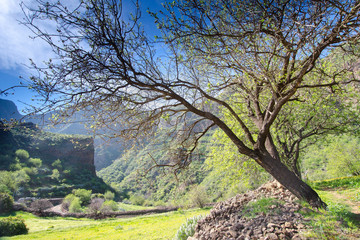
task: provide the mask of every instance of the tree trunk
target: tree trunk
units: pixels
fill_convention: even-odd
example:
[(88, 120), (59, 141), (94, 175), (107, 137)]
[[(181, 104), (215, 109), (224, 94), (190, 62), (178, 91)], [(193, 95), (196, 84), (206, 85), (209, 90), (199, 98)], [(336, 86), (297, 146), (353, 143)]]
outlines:
[(327, 204), (323, 202), (315, 191), (308, 185), (304, 182), (294, 173), (287, 168), (282, 162), (275, 159), (271, 157), (269, 153), (264, 153), (266, 154), (259, 153), (257, 159), (254, 159), (269, 173), (281, 184), (291, 192), (297, 197), (308, 202), (312, 207), (319, 208), (326, 208)]
[(300, 170), (297, 162), (292, 162), (292, 169), (295, 174), (301, 179), (302, 179), (301, 171)]

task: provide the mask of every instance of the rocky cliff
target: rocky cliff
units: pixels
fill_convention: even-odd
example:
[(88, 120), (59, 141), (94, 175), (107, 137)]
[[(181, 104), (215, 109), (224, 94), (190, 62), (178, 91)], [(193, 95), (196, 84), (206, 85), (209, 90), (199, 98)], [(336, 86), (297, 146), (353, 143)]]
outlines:
[(3, 119), (8, 119), (6, 120), (15, 119), (19, 119), (23, 116), (18, 112), (18, 110), (16, 106), (13, 102), (8, 100), (0, 99), (0, 120)]

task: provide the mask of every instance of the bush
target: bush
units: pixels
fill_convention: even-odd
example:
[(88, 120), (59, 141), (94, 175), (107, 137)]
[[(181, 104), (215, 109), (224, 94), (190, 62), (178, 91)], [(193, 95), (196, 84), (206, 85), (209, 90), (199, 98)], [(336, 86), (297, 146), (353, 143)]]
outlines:
[(135, 194), (131, 196), (130, 199), (129, 199), (132, 204), (137, 205), (143, 205), (145, 201), (144, 197), (138, 194)]
[(13, 203), (14, 203), (13, 197), (7, 193), (0, 193), (0, 213), (3, 213), (12, 211), (13, 207)]
[(68, 194), (64, 199), (62, 203), (62, 208), (66, 210), (69, 210), (69, 207), (72, 202), (76, 197), (74, 194)]
[(70, 204), (69, 208), (69, 212), (76, 213), (82, 212), (81, 204), (81, 200), (77, 197), (75, 197)]
[(118, 205), (115, 201), (111, 200), (108, 200), (104, 202), (101, 207), (101, 212), (119, 211), (118, 210)]
[(185, 240), (189, 238), (187, 237), (191, 237), (193, 236), (195, 232), (195, 228), (198, 221), (199, 220), (203, 218), (203, 216), (199, 215), (200, 216), (195, 216), (191, 218), (187, 219), (185, 223), (181, 225), (175, 236), (174, 240)]
[(5, 184), (1, 183), (0, 184), (0, 193), (10, 193), (11, 192), (7, 186)]
[(2, 218), (0, 221), (0, 237), (5, 236), (12, 236), (22, 234), (27, 234), (28, 232), (28, 230), (24, 222), (24, 220), (18, 217), (8, 217), (6, 218)]
[(204, 187), (200, 186), (196, 186), (188, 193), (189, 197), (190, 204), (193, 206), (195, 206), (201, 208), (205, 207), (205, 205), (209, 202), (208, 195)]
[(49, 200), (45, 199), (41, 199), (37, 200), (31, 203), (30, 207), (33, 209), (37, 211), (43, 211), (45, 210), (53, 207), (53, 205)]
[(80, 199), (80, 204), (83, 206), (89, 204), (91, 199), (92, 190), (80, 189), (74, 189), (72, 192), (74, 195)]
[(20, 159), (20, 161), (25, 162), (28, 158), (29, 160), (29, 153), (25, 150), (21, 149), (17, 149), (19, 150), (16, 150), (15, 154), (18, 159)]
[(53, 169), (52, 171), (52, 175), (50, 175), (51, 179), (56, 179), (58, 181), (60, 177), (60, 174), (58, 169)]
[(19, 164), (21, 163), (12, 163), (14, 164), (10, 164), (9, 169), (12, 171), (17, 171), (21, 169), (23, 167)]
[(115, 196), (115, 194), (114, 193), (110, 191), (106, 191), (104, 195), (105, 199), (108, 200), (114, 200)]
[(102, 198), (100, 199), (105, 199), (105, 198), (104, 194), (99, 193), (95, 193), (91, 195), (91, 199)]
[(62, 164), (60, 159), (58, 159), (51, 164), (54, 168), (55, 168), (59, 170), (63, 169), (62, 168)]
[(28, 161), (30, 164), (37, 168), (41, 167), (42, 165), (42, 160), (39, 158), (30, 158)]
[(105, 200), (103, 199), (105, 198), (93, 198), (92, 197), (91, 202), (88, 208), (88, 212), (92, 214), (98, 214), (101, 210), (101, 208)]

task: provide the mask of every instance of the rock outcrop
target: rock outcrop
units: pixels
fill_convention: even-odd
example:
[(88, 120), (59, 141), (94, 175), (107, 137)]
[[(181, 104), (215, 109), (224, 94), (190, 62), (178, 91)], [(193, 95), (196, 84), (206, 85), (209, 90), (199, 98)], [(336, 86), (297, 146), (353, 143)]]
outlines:
[[(276, 181), (265, 184), (255, 190), (231, 198), (214, 206), (209, 215), (198, 222), (194, 236), (188, 239), (192, 240), (196, 239), (205, 240), (214, 239), (219, 240), (224, 239), (228, 240), (247, 239), (306, 239), (299, 234), (305, 229), (303, 216), (298, 211), (303, 207), (296, 202), (297, 198)], [(264, 215), (264, 212), (253, 215), (251, 206), (257, 201), (264, 198), (271, 198), (280, 204), (275, 204), (269, 207), (270, 211)], [(309, 208), (304, 210), (312, 211)]]
[(15, 104), (11, 101), (3, 99), (0, 99), (0, 120), (2, 119), (11, 120), (9, 119), (14, 119), (18, 120), (23, 117), (22, 116), (18, 111), (18, 110)]

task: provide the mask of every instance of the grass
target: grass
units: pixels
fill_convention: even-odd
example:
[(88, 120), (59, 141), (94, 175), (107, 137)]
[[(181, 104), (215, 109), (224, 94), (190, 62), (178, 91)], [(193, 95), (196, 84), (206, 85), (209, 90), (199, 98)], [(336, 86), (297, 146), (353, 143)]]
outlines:
[(259, 213), (267, 214), (267, 213), (275, 211), (274, 214), (277, 211), (279, 206), (285, 202), (283, 202), (274, 198), (262, 198), (255, 201), (251, 201), (245, 205), (241, 214), (242, 215), (248, 218), (252, 218), (256, 217)]
[(3, 239), (44, 239), (48, 240), (55, 239), (104, 239), (108, 240), (115, 239), (172, 239), (181, 225), (188, 218), (198, 215), (206, 215), (210, 209), (195, 209), (191, 210), (179, 211), (167, 213), (141, 216), (130, 218), (125, 218), (98, 220), (82, 219), (54, 217), (55, 218), (40, 218), (28, 213), (18, 212), (11, 214), (14, 215), (24, 217), (26, 225), (29, 229), (29, 234), (2, 238)]
[[(311, 212), (300, 212), (309, 219), (307, 223), (313, 230), (304, 234), (304, 236), (313, 239), (360, 239), (360, 215), (358, 212), (354, 213), (357, 209), (353, 206), (360, 207), (360, 201), (357, 197), (359, 193), (360, 181), (360, 177), (348, 177), (344, 178), (338, 178), (310, 183), (317, 191), (322, 200), (328, 204), (327, 210), (317, 210), (315, 209)], [(302, 203), (308, 208), (310, 208), (308, 204)]]
[(352, 213), (351, 213), (346, 205), (339, 204), (335, 204), (328, 201), (328, 210), (318, 210), (311, 212), (301, 212), (307, 219), (306, 225), (310, 225), (311, 230), (302, 234), (304, 236), (311, 239), (360, 239), (359, 223), (356, 216)]
[(344, 177), (336, 178), (320, 181), (316, 181), (310, 182), (310, 185), (315, 189), (320, 190), (324, 190), (338, 188), (360, 188), (360, 176), (355, 176), (357, 177)]
[(120, 202), (119, 201), (118, 206), (119, 208), (125, 211), (133, 211), (138, 210), (153, 209), (154, 207), (139, 206), (137, 205), (128, 204)]

